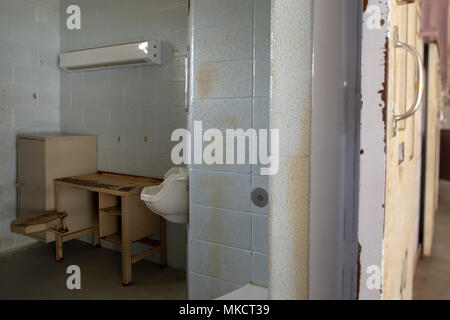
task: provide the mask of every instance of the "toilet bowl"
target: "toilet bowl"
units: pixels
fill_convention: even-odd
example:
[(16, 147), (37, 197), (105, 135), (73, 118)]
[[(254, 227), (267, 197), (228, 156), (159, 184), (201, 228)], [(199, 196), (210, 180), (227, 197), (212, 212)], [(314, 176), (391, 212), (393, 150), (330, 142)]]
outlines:
[(187, 168), (171, 168), (166, 174), (163, 181), (160, 185), (147, 187), (142, 190), (141, 195), (141, 200), (143, 200), (151, 211), (165, 218), (167, 221), (175, 223), (186, 223), (189, 211), (189, 173)]

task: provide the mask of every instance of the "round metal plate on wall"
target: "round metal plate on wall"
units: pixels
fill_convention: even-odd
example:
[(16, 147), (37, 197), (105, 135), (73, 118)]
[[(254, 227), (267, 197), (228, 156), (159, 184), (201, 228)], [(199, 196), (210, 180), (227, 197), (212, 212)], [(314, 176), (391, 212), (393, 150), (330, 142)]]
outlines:
[(257, 188), (253, 190), (251, 195), (251, 199), (254, 204), (255, 205), (262, 208), (267, 206), (268, 202), (268, 195), (267, 191), (261, 188)]

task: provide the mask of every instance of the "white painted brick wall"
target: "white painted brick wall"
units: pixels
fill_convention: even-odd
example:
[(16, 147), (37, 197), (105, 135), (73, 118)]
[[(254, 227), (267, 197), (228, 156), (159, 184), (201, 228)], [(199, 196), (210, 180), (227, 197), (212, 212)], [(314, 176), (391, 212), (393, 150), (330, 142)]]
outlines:
[(258, 252), (253, 252), (252, 261), (252, 282), (258, 284), (265, 286), (269, 285), (268, 284), (268, 267), (267, 269), (268, 261), (268, 257), (266, 254), (262, 254)]
[[(162, 178), (166, 172), (172, 165), (170, 157), (171, 148), (170, 135), (173, 129), (186, 128), (185, 95), (185, 54), (187, 46), (187, 0), (154, 0), (150, 1), (132, 0), (82, 0), (77, 2), (81, 9), (81, 31), (71, 31), (64, 27), (66, 17), (65, 8), (74, 2), (70, 0), (61, 0), (60, 5), (61, 33), (61, 52), (136, 41), (157, 39), (162, 41), (162, 65), (73, 73), (61, 72), (61, 130), (77, 133), (91, 133), (99, 135), (99, 169), (109, 171)], [(186, 233), (185, 226), (171, 226), (168, 230), (168, 240), (171, 245), (168, 251), (169, 265), (179, 268), (186, 268)]]
[(209, 242), (191, 239), (189, 243), (190, 247), (190, 253), (192, 258), (190, 261), (190, 271), (216, 278), (243, 286), (251, 282), (252, 266), (251, 260), (252, 258), (252, 252), (249, 250), (244, 250), (232, 247), (224, 246)]
[(11, 249), (33, 242), (29, 238), (9, 233), (10, 222), (16, 218), (17, 205), (16, 200), (16, 135), (22, 133), (59, 132), (59, 71), (56, 65), (57, 58), (59, 51), (59, 21), (58, 0), (1, 0), (0, 5), (0, 252)]
[(252, 215), (252, 249), (261, 253), (268, 253), (268, 217), (263, 215)]
[[(192, 39), (194, 46), (192, 71), (194, 80), (192, 103), (190, 107), (190, 127), (193, 128), (193, 121), (203, 120), (203, 131), (210, 128), (227, 129), (269, 128), (270, 42), (270, 20), (271, 0), (193, 0), (191, 4), (192, 16)], [(222, 166), (192, 165), (191, 170), (191, 198), (189, 244), (189, 295), (191, 299), (210, 299), (219, 297), (251, 282), (261, 285), (267, 285), (268, 208), (258, 208), (251, 203), (250, 196), (252, 190), (257, 187), (268, 188), (268, 178), (260, 176), (259, 166), (244, 165)]]
[(250, 250), (252, 246), (252, 238), (248, 231), (251, 227), (252, 223), (252, 218), (250, 215), (235, 211), (220, 209), (216, 208), (212, 210), (208, 207), (193, 205), (190, 217), (190, 234), (192, 238), (238, 248)]
[(238, 289), (243, 286), (229, 282), (221, 280), (217, 278), (207, 276), (203, 274), (199, 274), (195, 272), (190, 272), (190, 278), (189, 278), (193, 285), (189, 285), (189, 295), (190, 299), (199, 300), (207, 300), (212, 298), (210, 297), (219, 297)]
[[(135, 174), (148, 174), (155, 177), (162, 177), (171, 164), (167, 156), (169, 140), (154, 141), (162, 137), (158, 131), (167, 131), (186, 126), (186, 117), (184, 107), (185, 99), (184, 54), (186, 49), (187, 25), (187, 2), (178, 0), (149, 2), (114, 0), (108, 1), (108, 5), (101, 1), (79, 1), (82, 14), (81, 31), (61, 30), (61, 51), (68, 51), (145, 39), (159, 39), (163, 41), (163, 66), (154, 66), (85, 72), (61, 75), (61, 120), (62, 130), (76, 132), (93, 132), (100, 129), (103, 136), (108, 135), (112, 136), (111, 143), (102, 144), (99, 158), (111, 158), (103, 163), (109, 163), (107, 170)], [(165, 160), (164, 165), (150, 166), (144, 170), (139, 164), (140, 156), (151, 143), (158, 161)], [(72, 1), (61, 1), (61, 22), (65, 16), (65, 9)], [(82, 111), (68, 111), (72, 109)], [(145, 143), (145, 136), (149, 142)]]

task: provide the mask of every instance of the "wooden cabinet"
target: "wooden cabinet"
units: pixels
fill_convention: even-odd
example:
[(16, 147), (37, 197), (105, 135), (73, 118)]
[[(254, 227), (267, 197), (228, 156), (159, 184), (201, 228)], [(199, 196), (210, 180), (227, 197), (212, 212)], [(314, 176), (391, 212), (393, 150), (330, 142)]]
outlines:
[[(54, 209), (54, 201), (53, 180), (66, 177), (97, 173), (97, 137), (90, 135), (50, 135), (34, 136), (20, 135), (18, 139), (18, 158), (18, 216), (21, 217), (26, 215)], [(68, 213), (67, 226), (70, 230), (79, 230), (92, 226), (92, 214), (96, 209), (97, 205), (95, 195), (88, 191), (69, 188), (65, 188), (62, 194), (64, 207), (62, 209)], [(54, 242), (54, 234), (47, 232), (41, 232), (32, 236), (44, 242)]]

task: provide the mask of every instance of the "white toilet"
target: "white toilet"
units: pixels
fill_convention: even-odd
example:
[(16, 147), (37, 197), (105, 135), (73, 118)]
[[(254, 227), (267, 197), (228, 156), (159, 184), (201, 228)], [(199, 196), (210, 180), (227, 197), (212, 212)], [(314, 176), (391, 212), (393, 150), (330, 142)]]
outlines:
[(141, 198), (146, 204), (149, 209), (155, 213), (165, 218), (167, 221), (181, 224), (186, 223), (189, 211), (189, 173), (187, 168), (177, 168), (179, 167), (170, 169), (165, 175), (164, 180), (159, 186), (152, 186), (144, 188), (141, 194)]

